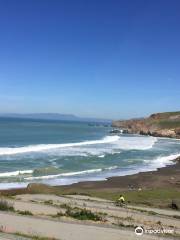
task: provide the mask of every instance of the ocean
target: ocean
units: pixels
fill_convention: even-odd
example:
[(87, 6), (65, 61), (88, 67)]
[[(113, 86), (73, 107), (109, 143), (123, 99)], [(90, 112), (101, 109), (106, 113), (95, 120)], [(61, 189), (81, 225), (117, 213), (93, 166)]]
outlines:
[(171, 161), (180, 155), (180, 140), (125, 134), (113, 135), (109, 134), (111, 129), (110, 125), (98, 123), (94, 124), (86, 122), (56, 121), (4, 118), (0, 118), (0, 189), (5, 189), (19, 187), (24, 187), (33, 182), (50, 184), (51, 185), (66, 185), (82, 181), (95, 180), (103, 180), (109, 177), (127, 175), (145, 171), (150, 171), (174, 163)]

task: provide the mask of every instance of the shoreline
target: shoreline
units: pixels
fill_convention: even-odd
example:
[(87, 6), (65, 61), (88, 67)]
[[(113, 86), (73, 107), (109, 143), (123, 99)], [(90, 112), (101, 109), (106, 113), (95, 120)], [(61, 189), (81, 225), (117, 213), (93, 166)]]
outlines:
[(98, 189), (103, 188), (118, 188), (122, 190), (133, 190), (141, 188), (142, 189), (148, 189), (156, 187), (166, 187), (171, 186), (175, 187), (177, 184), (177, 188), (179, 188), (180, 186), (180, 157), (179, 157), (171, 161), (175, 163), (174, 164), (170, 164), (161, 168), (157, 168), (157, 170), (142, 172), (137, 173), (129, 175), (121, 176), (116, 176), (110, 177), (105, 180), (99, 181), (87, 181), (76, 183), (70, 185), (56, 186), (57, 187), (71, 188), (75, 187), (82, 188), (94, 188)]
[(72, 192), (77, 189), (82, 191), (95, 190), (104, 190), (113, 191), (118, 189), (119, 191), (144, 190), (152, 189), (157, 188), (172, 188), (176, 189), (180, 188), (180, 156), (175, 159), (171, 161), (175, 164), (170, 164), (161, 168), (157, 168), (157, 170), (140, 172), (135, 174), (120, 176), (113, 176), (108, 178), (104, 180), (90, 181), (84, 181), (71, 184), (67, 185), (60, 185), (52, 186), (47, 184), (37, 183), (31, 183), (26, 186), (28, 187), (21, 187), (6, 189), (0, 189), (0, 194), (13, 194), (17, 192), (20, 193), (28, 193), (38, 186), (42, 186), (46, 188), (53, 189), (59, 189), (65, 191)]
[[(155, 159), (158, 161), (161, 160), (159, 166), (155, 164), (150, 165), (146, 167), (129, 170), (121, 173), (121, 174), (118, 172), (106, 177), (104, 176), (99, 177), (85, 178), (79, 181), (74, 180), (67, 183), (56, 185), (50, 182), (14, 182), (0, 183), (0, 191), (6, 190), (19, 189), (25, 189), (29, 186), (27, 185), (36, 184), (41, 184), (53, 187), (59, 187), (76, 185), (91, 182), (101, 182), (108, 181), (113, 178), (119, 178), (124, 177), (124, 178), (129, 176), (136, 175), (144, 173), (144, 174), (150, 172), (150, 173), (155, 172), (160, 170), (158, 169), (169, 167), (172, 165), (176, 164), (176, 159), (180, 159), (180, 154), (171, 154), (173, 155), (166, 156), (159, 158)], [(25, 171), (19, 171), (22, 172), (27, 172), (31, 171), (32, 172), (34, 170), (27, 170)], [(95, 169), (99, 171), (101, 170), (99, 169)], [(17, 170), (16, 172), (12, 172), (14, 173), (18, 172)], [(90, 171), (92, 170), (88, 170), (86, 171)]]

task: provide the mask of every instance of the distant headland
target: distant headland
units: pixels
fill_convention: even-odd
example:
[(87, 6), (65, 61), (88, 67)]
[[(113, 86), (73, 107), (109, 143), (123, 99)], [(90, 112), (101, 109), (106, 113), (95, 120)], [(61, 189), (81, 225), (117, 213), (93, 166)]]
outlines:
[(153, 114), (146, 118), (137, 119), (133, 119), (121, 121), (121, 120), (117, 121), (113, 121), (112, 124), (113, 127), (120, 128), (127, 131), (128, 133), (132, 133), (146, 135), (156, 136), (161, 137), (165, 137), (176, 138), (180, 139), (180, 111), (176, 111), (178, 112), (171, 112), (157, 113)]
[(81, 117), (71, 114), (52, 113), (16, 113), (15, 113), (0, 113), (0, 118), (14, 118), (27, 119), (44, 120), (52, 120), (69, 121), (79, 121), (96, 122), (106, 122), (110, 123), (113, 121), (109, 119), (108, 119), (88, 117)]

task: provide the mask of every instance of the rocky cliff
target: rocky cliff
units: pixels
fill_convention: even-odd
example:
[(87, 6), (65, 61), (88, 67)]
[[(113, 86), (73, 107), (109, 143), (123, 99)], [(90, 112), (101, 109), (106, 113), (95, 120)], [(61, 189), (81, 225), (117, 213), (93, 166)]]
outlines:
[(140, 119), (133, 119), (122, 121), (113, 121), (111, 126), (122, 129), (126, 129), (129, 133), (135, 133), (145, 135), (149, 135), (163, 137), (180, 138), (180, 111), (176, 112), (169, 112), (152, 114), (152, 115), (146, 118)]

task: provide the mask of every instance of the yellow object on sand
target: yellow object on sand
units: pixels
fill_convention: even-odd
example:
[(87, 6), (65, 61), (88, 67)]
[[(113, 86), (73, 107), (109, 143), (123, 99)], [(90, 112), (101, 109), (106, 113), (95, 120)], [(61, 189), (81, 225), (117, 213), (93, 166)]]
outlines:
[(125, 202), (125, 200), (123, 196), (121, 196), (118, 200), (122, 202)]

